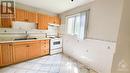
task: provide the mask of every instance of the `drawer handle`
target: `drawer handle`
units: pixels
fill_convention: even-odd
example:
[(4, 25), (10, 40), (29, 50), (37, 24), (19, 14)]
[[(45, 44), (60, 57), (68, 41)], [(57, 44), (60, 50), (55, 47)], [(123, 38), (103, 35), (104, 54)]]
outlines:
[(12, 46), (12, 44), (9, 44), (9, 46)]
[(30, 47), (28, 44), (26, 47)]

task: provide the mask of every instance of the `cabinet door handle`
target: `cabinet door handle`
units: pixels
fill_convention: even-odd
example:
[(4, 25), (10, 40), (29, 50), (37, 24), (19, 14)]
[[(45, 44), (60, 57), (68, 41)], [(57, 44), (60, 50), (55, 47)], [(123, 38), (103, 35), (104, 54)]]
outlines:
[(25, 19), (25, 21), (28, 21), (28, 19)]
[(26, 47), (30, 47), (28, 44)]
[(12, 46), (12, 44), (9, 44), (9, 46)]

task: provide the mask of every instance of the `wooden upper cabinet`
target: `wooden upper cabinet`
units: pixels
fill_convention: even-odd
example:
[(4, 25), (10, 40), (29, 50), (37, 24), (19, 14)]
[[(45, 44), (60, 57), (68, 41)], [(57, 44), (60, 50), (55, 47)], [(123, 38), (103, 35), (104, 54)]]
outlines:
[(54, 21), (54, 17), (53, 16), (49, 16), (49, 23), (56, 23)]
[[(14, 18), (14, 14), (2, 14), (2, 16), (0, 12), (0, 27), (3, 28), (11, 28), (12, 26), (12, 19)], [(0, 7), (1, 9), (1, 4)]]
[(57, 24), (60, 25), (61, 23), (60, 24), (61, 21), (59, 17), (57, 16), (49, 16), (49, 23)]
[(16, 21), (25, 21), (25, 16), (26, 18), (25, 14), (26, 15), (25, 11), (21, 9), (16, 9)]
[(37, 13), (34, 12), (30, 12), (25, 10), (20, 9), (16, 9), (16, 21), (20, 21), (31, 22), (37, 23)]
[(1, 26), (0, 24), (0, 26), (3, 28), (11, 28), (12, 26), (12, 22), (14, 19), (14, 15), (12, 14), (7, 14), (9, 15), (5, 15), (1, 16), (0, 21)]
[(59, 24), (60, 26), (61, 22), (61, 21), (59, 17), (57, 16), (55, 16), (54, 19), (55, 24)]
[(37, 13), (32, 12), (28, 12), (28, 20), (29, 22), (33, 22), (37, 23)]
[(41, 14), (38, 14), (38, 29), (40, 29), (47, 30), (48, 28), (48, 26), (49, 16)]
[(1, 18), (1, 27), (4, 28), (11, 28), (12, 26), (12, 19), (10, 18)]
[(2, 54), (1, 47), (1, 43), (0, 45), (0, 67), (2, 64)]
[(1, 27), (10, 28), (12, 27), (12, 21), (18, 21), (29, 22), (33, 22), (38, 24), (37, 27), (38, 29), (47, 30), (48, 28), (48, 23), (51, 23), (60, 25), (60, 21), (61, 21), (59, 17), (57, 16), (51, 16), (38, 13), (34, 12), (30, 12), (25, 10), (16, 8), (15, 11), (15, 16), (12, 17), (14, 18), (1, 18), (0, 22), (1, 20), (1, 26), (0, 24)]

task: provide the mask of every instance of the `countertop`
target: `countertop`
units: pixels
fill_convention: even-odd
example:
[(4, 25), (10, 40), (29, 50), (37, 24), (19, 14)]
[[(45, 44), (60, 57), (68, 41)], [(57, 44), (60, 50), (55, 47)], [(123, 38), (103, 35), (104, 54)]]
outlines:
[(40, 40), (38, 41), (43, 40), (49, 40), (51, 38), (43, 38), (41, 39), (35, 39), (31, 40), (33, 39), (29, 40), (17, 40), (5, 41), (0, 41), (0, 44), (7, 43), (12, 43), (21, 42), (32, 41), (36, 41)]

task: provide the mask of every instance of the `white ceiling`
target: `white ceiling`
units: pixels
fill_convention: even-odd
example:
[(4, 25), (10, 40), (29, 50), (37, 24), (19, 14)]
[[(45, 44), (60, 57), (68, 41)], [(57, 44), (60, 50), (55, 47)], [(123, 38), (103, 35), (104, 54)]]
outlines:
[(56, 13), (61, 13), (70, 9), (74, 8), (78, 6), (83, 5), (92, 1), (94, 0), (74, 0), (74, 2), (71, 2), (71, 0), (15, 0), (16, 2), (27, 5), (38, 8), (42, 8), (41, 9)]

